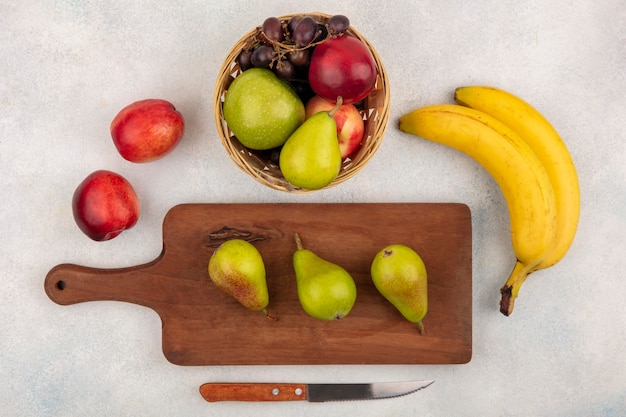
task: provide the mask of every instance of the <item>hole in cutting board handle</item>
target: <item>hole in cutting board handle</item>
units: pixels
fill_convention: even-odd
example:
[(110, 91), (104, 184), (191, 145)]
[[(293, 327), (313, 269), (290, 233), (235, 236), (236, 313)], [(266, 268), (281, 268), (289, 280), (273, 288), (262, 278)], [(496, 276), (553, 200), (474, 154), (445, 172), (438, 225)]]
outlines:
[(57, 289), (62, 291), (63, 290), (66, 288), (66, 282), (62, 280), (59, 280), (56, 284), (55, 286)]

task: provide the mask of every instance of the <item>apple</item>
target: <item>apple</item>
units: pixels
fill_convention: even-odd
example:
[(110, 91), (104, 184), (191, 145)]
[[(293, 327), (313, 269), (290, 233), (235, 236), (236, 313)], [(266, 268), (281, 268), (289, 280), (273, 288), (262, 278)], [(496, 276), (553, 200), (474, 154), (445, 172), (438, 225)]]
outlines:
[(225, 96), (223, 106), (223, 114), (229, 128), (241, 143), (249, 149), (260, 150), (267, 150), (283, 145), (288, 138), (302, 123), (305, 117), (305, 109), (302, 101), (288, 83), (278, 78), (271, 70), (263, 68), (251, 68), (238, 75), (230, 85)]
[[(358, 110), (354, 105), (350, 104), (343, 104), (333, 116), (336, 123), (340, 150), (342, 159), (349, 157), (360, 147), (364, 134), (364, 121), (362, 116)], [(323, 111), (329, 111), (335, 107), (334, 103), (321, 97), (316, 95), (309, 100), (305, 107), (307, 119), (316, 113)]]
[(308, 77), (312, 90), (317, 94), (328, 100), (335, 102), (338, 96), (342, 97), (344, 103), (358, 102), (367, 96), (375, 87), (377, 72), (375, 61), (370, 51), (363, 42), (353, 36), (344, 35), (337, 37), (331, 38), (316, 46), (311, 56)]
[(181, 140), (184, 132), (184, 118), (169, 101), (158, 99), (145, 99), (131, 104), (123, 108), (114, 118), (110, 127), (112, 139), (118, 151), (123, 158), (129, 161), (138, 163), (149, 162), (160, 158), (172, 151)]
[(82, 232), (95, 241), (104, 241), (112, 239), (125, 230), (132, 228), (136, 223), (139, 217), (140, 206), (138, 197), (129, 181), (117, 173), (106, 170), (97, 170), (86, 177), (78, 186), (73, 194), (72, 205), (74, 219)]

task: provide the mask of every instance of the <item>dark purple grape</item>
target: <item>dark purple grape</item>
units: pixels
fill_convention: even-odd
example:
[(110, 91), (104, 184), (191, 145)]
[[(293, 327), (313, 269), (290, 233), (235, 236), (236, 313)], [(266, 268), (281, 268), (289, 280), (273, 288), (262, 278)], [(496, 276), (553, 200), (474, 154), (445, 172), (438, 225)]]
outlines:
[(290, 80), (294, 78), (296, 73), (295, 67), (290, 61), (285, 59), (282, 59), (278, 61), (274, 70), (275, 74), (280, 78), (286, 80)]
[(298, 22), (293, 31), (292, 35), (295, 43), (297, 47), (302, 47), (308, 45), (312, 42), (315, 37), (317, 33), (317, 23), (313, 18), (309, 16), (305, 16)]
[(280, 42), (284, 39), (284, 35), (281, 22), (277, 17), (269, 17), (263, 22), (262, 29), (263, 32), (268, 39), (276, 42)]
[(316, 35), (313, 41), (314, 42), (320, 42), (324, 40), (328, 37), (328, 30), (326, 26), (322, 24), (318, 24), (317, 26), (317, 30)]
[(281, 149), (283, 148), (279, 147), (278, 148), (274, 148), (270, 150), (270, 157), (269, 155), (270, 162), (276, 165), (279, 165), (280, 155)]
[(289, 31), (292, 35), (296, 26), (299, 22), (304, 16), (300, 15), (295, 15), (290, 18), (287, 23), (287, 27)]
[(292, 64), (296, 66), (301, 67), (308, 65), (309, 61), (310, 54), (308, 49), (297, 50), (293, 51), (288, 54), (288, 59)]
[(254, 67), (261, 68), (267, 68), (273, 59), (274, 57), (274, 52), (273, 48), (267, 45), (261, 45), (253, 51), (251, 57), (251, 62)]
[(290, 83), (296, 93), (299, 97), (304, 104), (311, 98), (315, 95), (311, 87), (309, 82), (304, 80), (292, 80)]
[(244, 50), (237, 56), (236, 61), (242, 71), (244, 71), (248, 69), (253, 67), (251, 60), (251, 58), (252, 52), (248, 50)]
[(338, 35), (343, 33), (347, 30), (350, 25), (349, 19), (343, 15), (332, 15), (328, 21), (328, 29), (331, 35)]

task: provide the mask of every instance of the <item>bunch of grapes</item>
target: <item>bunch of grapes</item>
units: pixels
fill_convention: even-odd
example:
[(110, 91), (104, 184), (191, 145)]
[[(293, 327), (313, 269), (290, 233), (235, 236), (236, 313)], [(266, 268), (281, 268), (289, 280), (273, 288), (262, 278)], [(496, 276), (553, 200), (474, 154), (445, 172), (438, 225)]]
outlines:
[(268, 17), (257, 30), (253, 40), (241, 51), (236, 60), (242, 72), (253, 67), (271, 69), (278, 77), (290, 83), (300, 97), (305, 101), (313, 95), (308, 82), (308, 70), (310, 57), (314, 47), (329, 38), (343, 35), (350, 25), (349, 19), (342, 15), (333, 15), (324, 23), (315, 20), (312, 16), (304, 15), (296, 15), (286, 20), (281, 20), (276, 17)]

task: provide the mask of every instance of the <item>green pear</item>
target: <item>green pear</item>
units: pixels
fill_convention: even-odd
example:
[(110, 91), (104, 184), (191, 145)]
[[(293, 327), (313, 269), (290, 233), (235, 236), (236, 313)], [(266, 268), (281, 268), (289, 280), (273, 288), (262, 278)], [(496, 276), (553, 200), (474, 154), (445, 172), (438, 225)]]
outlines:
[(211, 256), (208, 265), (208, 271), (211, 281), (220, 289), (234, 298), (250, 311), (261, 311), (269, 317), (267, 309), (269, 298), (264, 262), (260, 253), (251, 243), (241, 239), (233, 239), (225, 242), (218, 247)]
[(414, 250), (407, 246), (399, 244), (392, 244), (379, 251), (374, 258), (371, 267), (371, 275), (374, 285), (383, 296), (409, 321), (417, 324), (420, 333), (424, 332), (422, 321), (428, 310), (427, 277), (427, 272), (423, 260)]
[(279, 156), (279, 166), (286, 180), (291, 184), (304, 189), (315, 190), (325, 187), (335, 179), (340, 171), (342, 161), (337, 132), (337, 126), (333, 116), (343, 104), (340, 96), (333, 110), (317, 112), (297, 128), (284, 144)]
[(320, 257), (310, 250), (303, 248), (300, 237), (296, 233), (295, 237), (297, 249), (293, 256), (293, 264), (296, 277), (298, 297), (302, 307), (306, 313), (315, 318), (326, 321), (340, 319), (346, 316), (351, 310), (356, 300), (356, 285), (350, 274), (343, 268)]
[(304, 105), (293, 89), (286, 82), (279, 79), (271, 70), (262, 68), (252, 68), (245, 71), (236, 77), (229, 87), (224, 98), (223, 109), (224, 118), (232, 132), (243, 145), (253, 150), (265, 150), (281, 146), (305, 119), (305, 110)]

